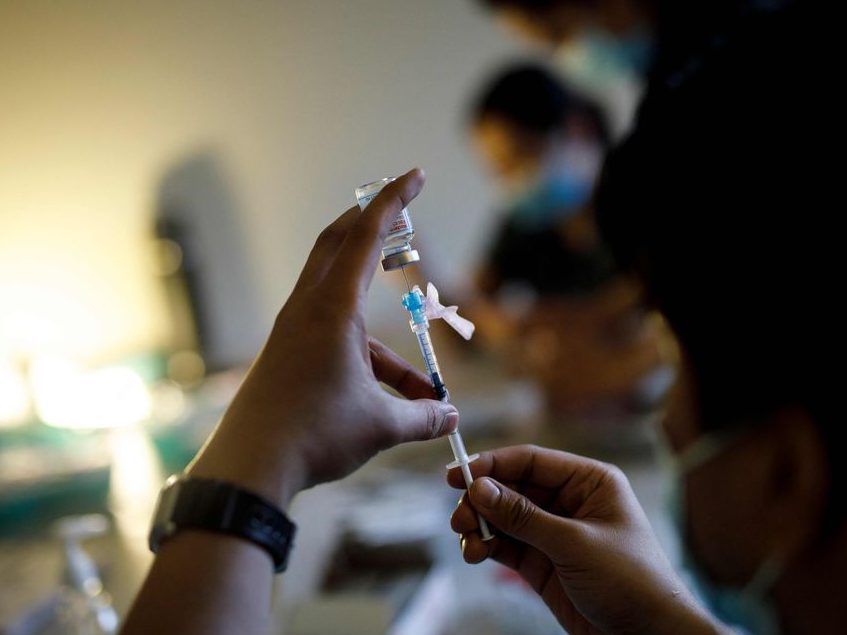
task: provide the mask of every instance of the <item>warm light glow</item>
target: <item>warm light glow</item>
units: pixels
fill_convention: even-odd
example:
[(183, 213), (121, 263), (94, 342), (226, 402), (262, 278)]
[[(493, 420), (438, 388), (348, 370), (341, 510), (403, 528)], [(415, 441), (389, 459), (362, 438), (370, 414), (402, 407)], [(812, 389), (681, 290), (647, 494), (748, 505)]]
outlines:
[(139, 375), (129, 368), (115, 367), (86, 372), (81, 371), (68, 361), (54, 358), (39, 358), (33, 362), (30, 372), (31, 381), (36, 411), (40, 419), (49, 425), (63, 428), (86, 429), (122, 427), (143, 421), (151, 415), (151, 399), (149, 391)]
[(13, 426), (23, 423), (30, 417), (30, 401), (26, 381), (22, 374), (9, 363), (0, 360), (0, 427)]
[(142, 571), (149, 565), (151, 555), (147, 546), (146, 537), (159, 489), (166, 476), (153, 443), (143, 427), (135, 426), (109, 432), (109, 443), (112, 455), (109, 505), (119, 529), (118, 536), (128, 559), (137, 570)]

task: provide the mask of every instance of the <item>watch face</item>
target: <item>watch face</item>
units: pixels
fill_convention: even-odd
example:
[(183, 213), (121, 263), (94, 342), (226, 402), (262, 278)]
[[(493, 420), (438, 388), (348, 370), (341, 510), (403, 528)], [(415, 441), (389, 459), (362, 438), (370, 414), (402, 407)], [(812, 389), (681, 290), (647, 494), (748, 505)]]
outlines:
[(152, 551), (156, 552), (162, 540), (170, 535), (175, 531), (176, 527), (172, 520), (181, 487), (181, 483), (177, 475), (173, 475), (166, 482), (159, 495), (152, 523), (149, 539), (149, 546)]

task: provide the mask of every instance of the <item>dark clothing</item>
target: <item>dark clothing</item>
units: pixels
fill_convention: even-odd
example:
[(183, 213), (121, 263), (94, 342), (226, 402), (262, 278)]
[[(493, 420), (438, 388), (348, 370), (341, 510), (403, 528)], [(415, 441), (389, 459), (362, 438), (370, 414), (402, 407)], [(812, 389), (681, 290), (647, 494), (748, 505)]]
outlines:
[(515, 219), (506, 219), (500, 229), (486, 260), (487, 287), (483, 292), (492, 293), (507, 284), (523, 284), (542, 296), (558, 295), (577, 296), (589, 294), (611, 278), (614, 273), (613, 261), (606, 251), (598, 248), (580, 252), (568, 245), (563, 231), (557, 226), (542, 228), (529, 228)]

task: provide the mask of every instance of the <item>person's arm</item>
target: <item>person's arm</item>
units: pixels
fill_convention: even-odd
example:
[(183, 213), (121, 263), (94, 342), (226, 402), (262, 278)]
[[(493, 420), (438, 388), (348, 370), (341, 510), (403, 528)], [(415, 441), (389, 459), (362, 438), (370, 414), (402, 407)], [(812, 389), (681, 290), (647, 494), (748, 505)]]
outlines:
[[(415, 169), (386, 187), (364, 212), (352, 207), (321, 234), (288, 301), (280, 312), (270, 336), (216, 430), (187, 471), (188, 476), (221, 479), (262, 496), (284, 510), (300, 489), (350, 474), (379, 451), (402, 442), (431, 439), (451, 432), (459, 422), (455, 407), (436, 401), (429, 379), (364, 331), (366, 295), (390, 221), (422, 190), (423, 173)], [(184, 529), (162, 544), (146, 580), (124, 624), (122, 635), (251, 635), (265, 632), (271, 614), (272, 560), (264, 550), (243, 539)], [(380, 386), (381, 381), (407, 398), (392, 396)]]
[[(623, 473), (617, 467), (568, 453), (531, 446), (517, 446), (484, 453), (470, 466), (475, 479), (470, 491), (464, 495), (450, 522), (460, 536), (464, 559), (473, 564), (490, 557), (517, 571), (542, 598), (568, 633), (642, 634), (659, 635), (711, 635), (731, 632), (701, 608), (673, 570), (656, 539), (644, 513)], [(493, 541), (483, 543), (478, 530), (477, 511), (498, 531)], [(448, 483), (463, 490), (463, 477), (455, 468), (448, 473)]]

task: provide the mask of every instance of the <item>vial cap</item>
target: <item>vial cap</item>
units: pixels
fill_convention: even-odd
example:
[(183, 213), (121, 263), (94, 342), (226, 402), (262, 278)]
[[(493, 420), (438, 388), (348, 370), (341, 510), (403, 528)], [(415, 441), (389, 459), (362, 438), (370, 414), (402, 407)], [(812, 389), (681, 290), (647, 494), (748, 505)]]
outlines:
[(383, 271), (388, 271), (395, 270), (405, 265), (420, 261), (420, 257), (417, 250), (407, 250), (385, 257), (381, 262)]

